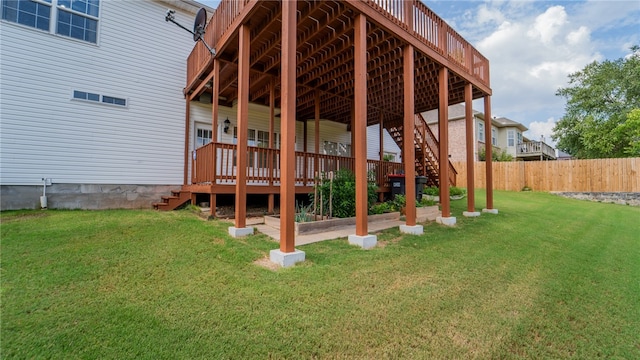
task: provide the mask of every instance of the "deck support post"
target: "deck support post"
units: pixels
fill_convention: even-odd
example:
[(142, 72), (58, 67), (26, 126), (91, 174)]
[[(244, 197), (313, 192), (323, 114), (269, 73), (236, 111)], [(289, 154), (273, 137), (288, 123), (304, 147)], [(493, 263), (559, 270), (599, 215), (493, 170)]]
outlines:
[(190, 99), (187, 95), (185, 105), (185, 127), (184, 150), (184, 170), (183, 185), (189, 185), (188, 172), (190, 158), (189, 153), (190, 124)]
[(283, 1), (282, 5), (281, 76), (281, 161), (280, 244), (280, 249), (270, 250), (270, 260), (284, 267), (293, 265), (297, 262), (305, 260), (305, 253), (295, 249), (295, 235), (294, 231), (295, 213), (295, 147), (296, 85), (296, 11), (297, 5), (296, 1)]
[[(272, 79), (269, 85), (269, 105), (270, 109), (269, 128), (269, 143), (268, 145), (269, 149), (274, 149), (274, 140), (275, 117), (275, 81)], [(273, 186), (273, 175), (274, 163), (273, 165), (274, 157), (270, 155), (268, 160), (270, 172), (269, 177), (269, 186)], [(268, 213), (274, 213), (275, 201), (275, 194), (271, 193), (268, 196)]]
[(415, 57), (413, 45), (406, 45), (403, 49), (403, 95), (404, 99), (403, 130), (403, 150), (402, 148), (405, 177), (406, 205), (405, 219), (406, 217), (406, 224), (400, 227), (400, 231), (404, 233), (415, 234), (423, 234), (423, 225), (416, 225), (416, 188), (415, 149), (414, 140), (415, 136), (414, 132), (415, 124)]
[(491, 102), (490, 95), (485, 95), (484, 100), (484, 111), (485, 133), (485, 154), (486, 176), (486, 207), (482, 211), (486, 213), (498, 214), (498, 209), (494, 209), (493, 200), (493, 189), (492, 156), (492, 139), (491, 135), (492, 131)]
[(475, 212), (475, 195), (474, 172), (474, 139), (472, 99), (472, 84), (468, 82), (465, 86), (465, 114), (466, 158), (467, 184), (467, 211), (463, 212), (463, 216), (468, 217), (475, 217), (480, 215), (480, 212)]
[(448, 100), (449, 96), (448, 85), (448, 69), (443, 66), (439, 71), (438, 82), (439, 80), (439, 108), (438, 112), (439, 140), (439, 173), (440, 199), (442, 215), (436, 218), (436, 222), (450, 226), (455, 225), (456, 221), (456, 217), (451, 217), (450, 206), (449, 160), (448, 131), (449, 126), (448, 111)]
[[(379, 159), (381, 162), (384, 161), (384, 116), (382, 111), (380, 111), (379, 136), (379, 147), (380, 151), (379, 155)], [(384, 194), (383, 192), (379, 192), (378, 197), (379, 201), (382, 202), (384, 201)], [(382, 187), (383, 183), (381, 183), (377, 186)], [(383, 172), (382, 176), (384, 177), (385, 175)]]
[(367, 37), (366, 28), (367, 18), (362, 14), (357, 14), (354, 23), (354, 100), (352, 124), (351, 128), (352, 134), (352, 150), (355, 160), (355, 172), (356, 192), (355, 197), (356, 205), (356, 234), (349, 236), (349, 243), (367, 249), (377, 245), (377, 236), (368, 234), (368, 221), (367, 164), (367, 62), (366, 45)]
[(239, 45), (238, 68), (238, 121), (237, 163), (235, 202), (235, 226), (229, 228), (230, 235), (237, 237), (249, 235), (253, 233), (253, 228), (246, 228), (246, 192), (247, 156), (248, 130), (248, 112), (249, 90), (249, 70), (250, 42), (250, 27), (246, 24), (239, 27)]
[(320, 119), (320, 108), (321, 104), (320, 91), (316, 89), (315, 96), (314, 123), (314, 142), (315, 140), (314, 149), (315, 156), (314, 159), (314, 183), (315, 185), (316, 178), (319, 174), (319, 157), (317, 156), (320, 152), (320, 139), (319, 135)]
[[(219, 80), (220, 66), (220, 59), (214, 58), (213, 74), (212, 81), (212, 141), (218, 142), (218, 128), (219, 106), (219, 88), (220, 84)], [(215, 204), (216, 200), (216, 194), (210, 194), (210, 217), (216, 217), (216, 208)], [(217, 164), (214, 162), (213, 167), (213, 183), (216, 183)], [(217, 154), (214, 154), (214, 160), (217, 159)]]

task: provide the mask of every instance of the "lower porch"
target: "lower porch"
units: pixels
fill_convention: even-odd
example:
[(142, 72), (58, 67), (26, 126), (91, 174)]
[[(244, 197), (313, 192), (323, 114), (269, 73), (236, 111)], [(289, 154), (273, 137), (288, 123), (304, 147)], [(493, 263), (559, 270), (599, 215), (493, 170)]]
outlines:
[[(183, 186), (182, 190), (191, 193), (192, 204), (198, 195), (207, 194), (211, 195), (211, 207), (213, 216), (215, 209), (215, 195), (230, 194), (236, 193), (236, 184), (238, 172), (237, 163), (237, 145), (227, 143), (211, 142), (195, 150), (191, 160), (191, 171), (189, 184)], [(247, 161), (245, 187), (247, 194), (279, 195), (281, 190), (281, 165), (280, 150), (270, 148), (247, 146)], [(295, 152), (295, 194), (308, 194), (314, 192), (314, 186), (322, 179), (326, 179), (330, 173), (343, 169), (354, 171), (355, 167), (355, 159), (351, 157), (340, 156), (303, 152)], [(382, 199), (386, 193), (392, 192), (388, 174), (397, 174), (403, 171), (403, 163), (368, 159), (367, 164), (368, 181), (377, 184), (377, 191)], [(269, 211), (273, 210), (273, 200), (269, 199)]]

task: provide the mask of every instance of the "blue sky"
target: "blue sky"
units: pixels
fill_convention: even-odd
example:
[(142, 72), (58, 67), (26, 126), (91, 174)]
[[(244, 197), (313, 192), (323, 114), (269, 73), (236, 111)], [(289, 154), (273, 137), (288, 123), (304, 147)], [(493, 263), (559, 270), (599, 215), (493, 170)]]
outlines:
[[(489, 59), (491, 65), (492, 111), (493, 116), (503, 116), (522, 123), (530, 129), (525, 135), (537, 141), (544, 134), (546, 142), (551, 143), (552, 126), (564, 113), (564, 99), (555, 95), (557, 88), (567, 85), (567, 76), (594, 61), (613, 60), (629, 55), (631, 45), (640, 45), (640, 1), (635, 0), (619, 1), (519, 1), (499, 0), (477, 1), (433, 1), (422, 1)], [(212, 7), (217, 7), (218, 0), (199, 1)], [(480, 101), (473, 104), (478, 111), (484, 110)]]

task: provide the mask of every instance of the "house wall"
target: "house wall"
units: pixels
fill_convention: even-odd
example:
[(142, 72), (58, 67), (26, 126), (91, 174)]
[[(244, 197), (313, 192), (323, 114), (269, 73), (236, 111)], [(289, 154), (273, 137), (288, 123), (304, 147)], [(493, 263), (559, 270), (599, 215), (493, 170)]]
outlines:
[[(42, 178), (51, 178), (54, 185), (48, 189), (49, 207), (72, 208), (94, 208), (99, 199), (111, 197), (114, 201), (104, 201), (102, 207), (150, 207), (154, 196), (167, 189), (167, 185), (182, 184), (185, 103), (182, 92), (186, 77), (185, 61), (193, 46), (190, 35), (163, 20), (167, 4), (148, 1), (104, 1), (100, 2), (97, 45), (84, 42), (0, 20), (0, 75), (2, 79), (0, 86), (1, 129), (0, 134), (2, 210), (39, 207), (39, 197), (42, 191)], [(74, 89), (128, 99), (127, 107), (71, 99)], [(178, 10), (175, 19), (185, 25), (192, 21), (193, 14)]]
[[(464, 119), (455, 119), (449, 121), (448, 136), (450, 161), (455, 162), (466, 162), (466, 128)], [(439, 132), (438, 123), (428, 125), (438, 140), (439, 142)], [(473, 126), (474, 140), (477, 136), (477, 122), (482, 120), (474, 118)], [(474, 141), (474, 157), (477, 161), (477, 141)]]

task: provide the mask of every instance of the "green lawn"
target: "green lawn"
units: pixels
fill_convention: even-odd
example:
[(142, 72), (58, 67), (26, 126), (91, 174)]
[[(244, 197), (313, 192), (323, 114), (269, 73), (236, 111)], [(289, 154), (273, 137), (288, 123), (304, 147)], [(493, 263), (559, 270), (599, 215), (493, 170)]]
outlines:
[[(1, 358), (114, 358), (182, 359), (247, 358), (577, 358), (640, 359), (640, 208), (565, 199), (542, 193), (495, 192), (495, 204), (501, 213), (466, 219), (461, 216), (466, 200), (451, 203), (459, 224), (454, 229), (429, 223), (421, 236), (402, 235), (395, 229), (378, 234), (379, 246), (369, 252), (349, 245), (345, 239), (303, 246), (308, 261), (292, 268), (272, 271), (252, 263), (279, 245), (260, 235), (238, 240), (227, 236), (228, 222), (203, 221), (187, 211), (165, 212), (143, 211), (43, 211), (5, 212), (1, 214)], [(484, 206), (484, 194), (478, 194), (478, 209)]]

